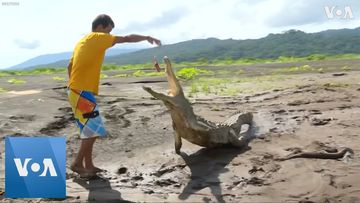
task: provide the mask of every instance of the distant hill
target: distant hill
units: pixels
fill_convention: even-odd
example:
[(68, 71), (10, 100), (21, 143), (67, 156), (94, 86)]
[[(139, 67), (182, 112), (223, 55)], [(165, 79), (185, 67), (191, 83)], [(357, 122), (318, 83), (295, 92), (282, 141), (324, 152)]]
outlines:
[[(333, 55), (351, 53), (360, 54), (360, 28), (350, 29), (328, 30), (316, 33), (308, 33), (298, 30), (291, 30), (278, 34), (270, 34), (264, 38), (256, 39), (238, 40), (230, 39), (222, 40), (214, 38), (202, 39), (196, 39), (168, 45), (164, 45), (160, 47), (139, 50), (127, 53), (107, 55), (105, 59), (105, 63), (111, 63), (120, 65), (127, 64), (133, 64), (146, 63), (151, 61), (153, 56), (157, 56), (159, 59), (166, 55), (176, 62), (203, 60), (231, 59), (248, 58), (277, 58), (280, 56), (292, 56), (299, 57), (308, 56), (314, 54), (318, 54)], [(54, 67), (66, 67), (68, 62), (68, 60), (47, 64), (41, 66)]]
[[(61, 52), (63, 53), (59, 53), (51, 54), (41, 55), (14, 66), (7, 68), (7, 70), (15, 70), (28, 69), (45, 66), (49, 66), (46, 64), (52, 64), (52, 66), (59, 67), (63, 67), (67, 66), (68, 63), (71, 56), (72, 56), (72, 52)], [(106, 56), (110, 56), (119, 55), (136, 51), (138, 49), (110, 49), (106, 51)]]
[(205, 60), (249, 58), (277, 58), (280, 56), (292, 56), (301, 57), (316, 54), (322, 54), (331, 55), (351, 53), (360, 53), (360, 46), (358, 45), (360, 41), (360, 27), (355, 29), (351, 29), (329, 30), (316, 33), (307, 33), (297, 30), (290, 30), (280, 34), (270, 34), (263, 38), (258, 39), (238, 40), (229, 39), (225, 40), (220, 40), (215, 38), (191, 40), (170, 45), (166, 45), (159, 48), (154, 48), (142, 50), (120, 56), (113, 56), (105, 58), (107, 63), (124, 64), (132, 64), (149, 62), (154, 55), (160, 57), (166, 55), (176, 62), (186, 61)]

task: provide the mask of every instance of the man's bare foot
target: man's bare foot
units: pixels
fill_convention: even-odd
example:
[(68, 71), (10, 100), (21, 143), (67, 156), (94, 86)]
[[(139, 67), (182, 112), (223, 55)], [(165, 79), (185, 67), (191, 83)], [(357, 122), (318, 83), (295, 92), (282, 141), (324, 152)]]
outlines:
[(93, 173), (103, 172), (104, 170), (100, 168), (94, 166), (89, 169), (86, 169), (89, 171)]
[(78, 175), (80, 175), (80, 178), (91, 179), (95, 177), (97, 177), (96, 173), (90, 172), (86, 172)]
[(70, 169), (75, 172), (79, 174), (80, 176), (80, 178), (91, 178), (95, 176), (96, 176), (96, 172), (91, 171), (84, 168), (85, 167), (75, 165), (71, 165)]
[(86, 169), (82, 166), (80, 166), (73, 164), (70, 166), (70, 169), (74, 172), (75, 172), (79, 174), (85, 173), (86, 171)]

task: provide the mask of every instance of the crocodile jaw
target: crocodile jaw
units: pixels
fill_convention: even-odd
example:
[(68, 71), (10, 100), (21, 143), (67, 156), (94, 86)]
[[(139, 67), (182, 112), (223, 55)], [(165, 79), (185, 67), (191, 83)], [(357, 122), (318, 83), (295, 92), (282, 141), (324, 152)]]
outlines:
[(166, 68), (167, 78), (169, 86), (169, 96), (173, 96), (174, 97), (180, 95), (180, 94), (183, 95), (183, 91), (172, 69), (172, 66), (170, 61), (168, 57), (166, 55), (164, 58), (165, 65), (166, 63)]

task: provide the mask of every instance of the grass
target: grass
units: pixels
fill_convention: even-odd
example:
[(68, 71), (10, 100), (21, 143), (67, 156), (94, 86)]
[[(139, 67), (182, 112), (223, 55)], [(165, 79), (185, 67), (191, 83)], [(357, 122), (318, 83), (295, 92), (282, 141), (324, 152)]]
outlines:
[(128, 77), (128, 74), (118, 74), (113, 76), (114, 78), (118, 78), (121, 77), (119, 78), (124, 77)]
[[(281, 81), (290, 77), (289, 74), (304, 73), (323, 73), (332, 69), (325, 67), (313, 67), (309, 65), (294, 66), (283, 68), (265, 70), (261, 74), (266, 76), (250, 77), (244, 77), (245, 73), (253, 73), (250, 69), (243, 70), (236, 67), (229, 67), (229, 65), (254, 64), (257, 63), (279, 63), (288, 62), (311, 61), (360, 58), (360, 54), (345, 54), (336, 56), (318, 55), (313, 55), (305, 57), (286, 57), (282, 56), (275, 59), (263, 59), (249, 58), (232, 60), (234, 59), (215, 60), (211, 61), (207, 60), (201, 60), (190, 62), (173, 63), (173, 66), (177, 68), (176, 74), (179, 79), (185, 81), (187, 84), (186, 88), (188, 96), (191, 97), (201, 94), (210, 95), (208, 94), (235, 96), (241, 93), (250, 93), (275, 89), (281, 89)], [(102, 71), (126, 71), (126, 73), (122, 72), (116, 73), (110, 76), (102, 72), (100, 76), (102, 79), (111, 77), (115, 78), (130, 77), (141, 77), (164, 76), (166, 72), (156, 72), (153, 68), (151, 63), (145, 63), (147, 64), (126, 65), (104, 64)], [(18, 79), (14, 76), (33, 75), (49, 75), (57, 73), (66, 73), (66, 68), (39, 68), (39, 69), (19, 71), (0, 71), (0, 77), (8, 77), (7, 82), (11, 84), (23, 84), (27, 81)], [(348, 71), (353, 70), (347, 66), (342, 67), (337, 67), (337, 70)], [(55, 81), (65, 81), (64, 77), (55, 76), (51, 78)], [(201, 66), (219, 66), (214, 68), (216, 70), (208, 70), (204, 68), (198, 68)], [(329, 83), (324, 86), (329, 87), (339, 87), (338, 84)], [(0, 88), (0, 92), (7, 91)], [(224, 68), (220, 66), (227, 66)]]
[[(281, 56), (277, 58), (270, 58), (266, 59), (256, 58), (225, 59), (219, 60), (208, 60), (198, 59), (197, 61), (185, 62), (181, 62), (179, 63), (173, 62), (173, 67), (191, 67), (185, 69), (184, 72), (179, 74), (187, 79), (192, 77), (192, 68), (195, 69), (200, 66), (216, 66), (239, 65), (253, 64), (264, 63), (276, 63), (295, 62), (314, 61), (327, 60), (350, 59), (360, 59), (360, 54), (351, 54), (329, 55), (314, 54), (306, 57), (301, 57)], [(38, 68), (30, 70), (22, 70), (18, 71), (12, 70), (11, 71), (7, 70), (0, 71), (0, 77), (6, 77), (28, 75), (38, 75), (60, 73), (67, 73), (67, 68), (63, 67), (59, 68), (49, 67), (47, 68)], [(122, 71), (132, 70), (136, 72), (138, 70), (153, 69), (152, 63), (146, 63), (144, 64), (129, 64), (125, 65), (107, 64), (102, 65), (102, 70), (107, 71), (111, 70)], [(351, 70), (351, 69), (344, 67), (344, 71)], [(158, 75), (154, 73), (153, 75), (146, 75), (149, 76)], [(297, 72), (294, 70), (290, 70), (290, 71)], [(243, 73), (239, 72), (238, 75)], [(205, 72), (200, 74), (206, 74)]]
[(193, 68), (195, 67), (191, 67), (189, 68), (183, 68), (180, 70), (176, 72), (176, 74), (180, 79), (189, 80), (195, 79), (196, 76), (201, 75), (214, 75), (214, 72), (212, 71), (207, 70), (203, 69)]
[(295, 66), (284, 68), (279, 68), (272, 71), (272, 74), (280, 74), (297, 73), (312, 72), (316, 71), (316, 69), (311, 67), (312, 66), (306, 65), (302, 65), (304, 66)]
[(202, 77), (198, 78), (195, 80), (190, 81), (189, 88), (187, 94), (190, 98), (202, 94), (207, 95), (211, 94), (225, 96), (234, 96), (238, 95), (242, 93), (251, 93), (260, 91), (264, 91), (282, 88), (281, 83), (277, 84), (276, 82), (281, 82), (292, 77), (280, 75), (265, 75), (267, 76), (251, 77), (238, 78), (236, 77), (230, 78), (228, 77), (224, 78)]
[(108, 75), (104, 74), (105, 73), (100, 73), (100, 79), (108, 78)]
[(57, 73), (65, 73), (66, 71), (66, 69), (64, 68), (36, 68), (38, 69), (26, 70), (8, 70), (0, 71), (0, 77), (11, 76), (15, 76), (32, 75), (47, 75)]
[(25, 84), (26, 82), (27, 81), (16, 79), (17, 78), (12, 78), (6, 81), (11, 84)]
[(7, 90), (3, 88), (0, 87), (0, 93), (4, 93), (8, 91)]
[(131, 64), (123, 65), (109, 64), (105, 64), (102, 66), (102, 70), (104, 71), (113, 70), (121, 71), (130, 70), (139, 70), (148, 68), (153, 67), (152, 63), (146, 63), (144, 64)]
[(137, 77), (144, 77), (159, 76), (163, 76), (166, 74), (163, 72), (147, 72), (140, 70), (135, 71), (132, 75), (132, 76)]
[(351, 84), (343, 83), (338, 83), (331, 82), (323, 84), (324, 87), (330, 87), (328, 88), (333, 87), (347, 87)]
[(351, 71), (352, 69), (351, 68), (347, 66), (343, 66), (341, 69), (341, 70), (346, 71)]
[(63, 77), (55, 76), (51, 78), (54, 80), (57, 81), (63, 81), (67, 80)]

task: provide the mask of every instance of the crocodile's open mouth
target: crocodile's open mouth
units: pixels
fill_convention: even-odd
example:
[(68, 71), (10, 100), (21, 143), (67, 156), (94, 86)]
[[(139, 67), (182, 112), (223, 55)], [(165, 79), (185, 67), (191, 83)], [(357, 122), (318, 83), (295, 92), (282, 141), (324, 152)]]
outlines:
[(169, 86), (169, 95), (167, 96), (171, 96), (174, 97), (178, 95), (183, 94), (183, 92), (178, 80), (177, 79), (173, 71), (171, 63), (168, 57), (166, 55), (164, 58), (164, 61), (166, 65), (166, 70), (167, 78)]

